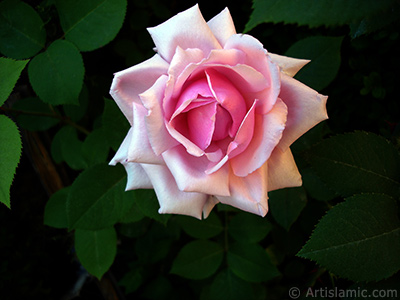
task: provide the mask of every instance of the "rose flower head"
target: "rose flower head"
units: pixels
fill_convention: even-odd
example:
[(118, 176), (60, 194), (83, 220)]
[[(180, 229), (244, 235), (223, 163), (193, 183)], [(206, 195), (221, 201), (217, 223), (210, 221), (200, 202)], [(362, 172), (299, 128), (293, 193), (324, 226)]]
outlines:
[(160, 205), (159, 213), (185, 214), (198, 218), (207, 217), (214, 206), (220, 202), (264, 217), (268, 210), (268, 191), (302, 185), (301, 178), (289, 146), (313, 126), (327, 118), (326, 97), (291, 77), (309, 61), (270, 54), (256, 38), (245, 34), (237, 34), (230, 14), (227, 8), (206, 23), (197, 5), (148, 30), (155, 44), (157, 53), (148, 60), (115, 74), (110, 93), (132, 126), (110, 164), (121, 163), (125, 168), (128, 176), (126, 189), (154, 189)]

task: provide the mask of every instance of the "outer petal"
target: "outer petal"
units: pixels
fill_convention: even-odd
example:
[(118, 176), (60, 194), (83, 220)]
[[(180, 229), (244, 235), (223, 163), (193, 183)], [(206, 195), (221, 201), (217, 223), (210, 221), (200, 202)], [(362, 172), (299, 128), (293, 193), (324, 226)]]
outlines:
[(130, 190), (142, 188), (152, 188), (152, 185), (148, 177), (139, 163), (128, 162), (127, 158), (130, 144), (132, 140), (132, 130), (131, 128), (114, 157), (109, 164), (112, 165), (117, 165), (115, 164), (120, 163), (125, 167), (128, 177), (126, 188), (126, 190)]
[(133, 111), (133, 103), (141, 103), (138, 95), (149, 89), (162, 74), (167, 74), (169, 64), (157, 54), (151, 58), (139, 64), (122, 71), (115, 73), (115, 76), (111, 86), (110, 93), (125, 116), (132, 125), (133, 121), (132, 113)]
[(162, 103), (164, 96), (165, 85), (167, 81), (168, 77), (164, 75), (157, 79), (157, 80), (152, 87), (140, 95), (140, 99), (142, 100), (143, 104), (148, 111), (148, 113), (145, 119), (146, 123), (148, 137), (153, 150), (156, 155), (159, 155), (166, 150), (177, 145), (177, 141), (171, 137), (166, 129), (164, 119), (164, 115), (162, 107)]
[(237, 49), (242, 51), (247, 54), (245, 63), (263, 74), (264, 77), (267, 81), (268, 92), (259, 104), (261, 108), (257, 113), (265, 114), (273, 107), (279, 94), (280, 86), (280, 71), (277, 65), (271, 60), (263, 46), (258, 40), (251, 36), (244, 34), (237, 34), (231, 36), (224, 46), (225, 49)]
[(267, 160), (278, 143), (282, 136), (282, 133), (285, 128), (287, 110), (286, 106), (279, 98), (273, 109), (267, 115), (256, 115), (254, 135), (247, 149), (237, 156), (231, 159), (230, 161), (234, 174), (241, 177), (246, 176), (262, 166)]
[(150, 144), (147, 134), (146, 124), (145, 123), (146, 110), (143, 106), (134, 105), (134, 120), (132, 128), (129, 132), (132, 136), (130, 144), (128, 150), (128, 156), (127, 158), (129, 162), (133, 162), (155, 164), (165, 164), (161, 156), (155, 154)]
[(261, 216), (265, 216), (268, 210), (268, 206), (267, 199), (268, 201), (267, 188), (268, 190), (267, 169), (265, 165), (246, 177), (238, 177), (233, 174), (233, 172), (230, 173), (230, 188), (231, 196), (227, 197), (217, 196), (217, 199), (222, 203), (230, 205), (238, 208)]
[(188, 215), (201, 219), (204, 206), (208, 200), (210, 196), (206, 194), (199, 193), (183, 192), (179, 190), (173, 177), (167, 167), (159, 165), (142, 164), (142, 166), (146, 172), (152, 183), (160, 205), (159, 213), (168, 213)]
[(163, 153), (163, 157), (169, 169), (174, 177), (179, 189), (186, 192), (194, 192), (205, 193), (215, 195), (229, 196), (229, 181), (228, 183), (229, 176), (228, 167), (224, 166), (214, 173), (209, 175), (205, 173), (209, 163), (209, 161), (205, 156), (199, 157), (194, 157), (187, 153), (183, 146), (178, 146)]
[(230, 13), (227, 7), (222, 12), (217, 15), (210, 20), (207, 23), (217, 39), (219, 43), (224, 47), (225, 43), (231, 35), (236, 34), (236, 30)]
[(278, 146), (284, 151), (297, 139), (306, 132), (320, 122), (328, 118), (326, 108), (326, 102), (328, 97), (324, 96), (307, 86), (285, 74), (282, 74), (282, 87), (279, 97), (284, 101), (288, 108), (288, 116), (285, 130), (282, 138)]
[(163, 23), (155, 27), (147, 28), (156, 46), (158, 53), (166, 60), (170, 62), (178, 46), (184, 49), (191, 48), (199, 48), (208, 54), (213, 49), (222, 48), (204, 19), (197, 5), (196, 5), (180, 13)]
[(207, 200), (203, 208), (203, 217), (204, 219), (208, 217), (215, 205), (219, 203), (218, 199), (216, 197), (212, 196), (210, 196)]
[(269, 55), (274, 63), (275, 63), (281, 68), (282, 72), (288, 75), (288, 76), (292, 77), (305, 65), (310, 62), (310, 60), (304, 59), (300, 59), (289, 57), (279, 55), (271, 53), (269, 53)]
[(149, 178), (144, 170), (141, 165), (142, 164), (129, 162), (124, 164), (123, 164), (126, 170), (127, 174), (127, 181), (126, 190), (145, 189), (149, 189), (153, 188), (153, 186)]
[(298, 170), (291, 151), (292, 150), (288, 149), (283, 153), (279, 148), (276, 147), (267, 163), (268, 167), (268, 191), (289, 187), (294, 187), (301, 186), (302, 184), (301, 176)]

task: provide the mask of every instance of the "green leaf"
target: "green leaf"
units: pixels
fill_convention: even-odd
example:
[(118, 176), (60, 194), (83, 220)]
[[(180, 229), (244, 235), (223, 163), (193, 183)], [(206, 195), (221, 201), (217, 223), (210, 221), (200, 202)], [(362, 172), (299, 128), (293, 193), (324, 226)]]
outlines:
[(79, 170), (84, 169), (88, 167), (87, 162), (85, 158), (82, 153), (82, 147), (83, 143), (78, 138), (77, 133), (75, 129), (69, 126), (64, 126), (57, 132), (53, 139), (51, 147), (51, 152), (52, 156), (56, 163), (61, 163), (59, 162), (65, 161), (71, 168), (75, 170)]
[(229, 233), (235, 240), (250, 243), (256, 243), (264, 239), (268, 234), (272, 228), (272, 225), (266, 219), (256, 215), (244, 212), (240, 212), (233, 217), (230, 222), (228, 228)]
[(16, 120), (20, 127), (26, 129), (33, 131), (43, 131), (48, 129), (52, 127), (60, 122), (60, 120), (57, 116), (57, 110), (52, 108), (47, 104), (43, 103), (39, 98), (36, 97), (32, 98), (28, 98), (22, 99), (18, 101), (13, 104), (12, 108), (17, 111)]
[(346, 199), (346, 201), (335, 206), (321, 219), (308, 242), (297, 255), (301, 257), (311, 259), (341, 277), (356, 281), (377, 281), (389, 277), (400, 269), (400, 221), (398, 217), (398, 208), (395, 201), (388, 196), (380, 194), (360, 194)]
[(81, 173), (75, 180), (71, 187), (67, 202), (68, 227), (71, 229), (76, 229), (97, 230), (112, 226), (124, 215), (128, 212), (132, 205), (132, 201), (124, 196), (124, 190), (126, 183), (126, 175), (122, 166), (111, 167), (106, 164), (100, 164), (89, 168)]
[[(18, 61), (8, 58), (0, 57), (0, 106), (2, 106), (7, 99), (11, 93), (22, 71), (25, 67), (29, 60)], [(1, 40), (0, 43), (1, 46)]]
[(270, 211), (272, 215), (279, 225), (281, 225), (287, 232), (291, 226), (297, 219), (307, 203), (307, 197), (303, 188), (301, 187), (296, 187), (294, 188), (287, 188), (270, 192), (269, 195), (269, 202)]
[(315, 37), (309, 37), (299, 41), (292, 45), (285, 54), (286, 56), (311, 60), (312, 61), (305, 66), (296, 74), (295, 78), (314, 89), (319, 91), (326, 87), (336, 78), (341, 62), (341, 55), (340, 53), (343, 37), (313, 36)]
[(272, 264), (266, 250), (257, 244), (253, 244), (235, 243), (237, 244), (230, 245), (227, 257), (229, 268), (235, 275), (246, 281), (253, 282), (264, 282), (272, 279), (280, 275), (280, 273), (276, 267)]
[(117, 151), (122, 142), (127, 134), (130, 128), (129, 123), (114, 101), (106, 98), (104, 98), (105, 103), (104, 107), (104, 111), (102, 117), (102, 122), (104, 129), (105, 138), (111, 146), (113, 150)]
[(106, 162), (108, 155), (109, 151), (109, 147), (107, 142), (104, 138), (103, 128), (99, 128), (92, 131), (86, 138), (82, 145), (82, 154), (86, 161), (88, 166), (92, 166), (98, 163)]
[(68, 104), (64, 105), (63, 106), (64, 113), (73, 121), (76, 122), (80, 121), (85, 115), (86, 114), (89, 102), (89, 94), (88, 89), (84, 84), (83, 86), (79, 96), (79, 105)]
[(239, 278), (228, 269), (220, 272), (215, 278), (211, 285), (209, 293), (208, 299), (215, 300), (222, 300), (220, 299), (229, 300), (244, 300), (242, 299), (250, 300), (255, 298), (253, 290), (251, 284)]
[(222, 224), (218, 217), (215, 213), (211, 212), (207, 219), (201, 220), (192, 217), (180, 215), (176, 216), (176, 220), (183, 230), (189, 235), (195, 238), (202, 239), (208, 239), (215, 236), (219, 235), (224, 229)]
[(70, 187), (66, 187), (58, 191), (51, 196), (47, 203), (45, 207), (44, 216), (44, 224), (56, 228), (68, 228), (66, 207), (67, 199), (69, 193)]
[(84, 1), (76, 0), (57, 0), (56, 5), (59, 15), (62, 28), (64, 30), (66, 39), (72, 42), (82, 51), (92, 51), (105, 45), (115, 38), (123, 23), (126, 11), (127, 0), (88, 0)]
[[(121, 223), (132, 223), (137, 222), (146, 217), (138, 207), (134, 200), (132, 204), (132, 205), (129, 211), (124, 215), (123, 215), (119, 221)], [(134, 199), (133, 192), (135, 191), (125, 191), (124, 197), (126, 197), (130, 202), (133, 198)]]
[(374, 14), (380, 10), (386, 10), (394, 5), (396, 0), (337, 0), (333, 3), (329, 0), (282, 0), (278, 1), (274, 0), (253, 0), (253, 11), (248, 22), (245, 27), (245, 33), (259, 24), (268, 22), (290, 24), (307, 25), (311, 27), (324, 26), (336, 26), (354, 23)]
[(116, 255), (117, 243), (117, 237), (114, 227), (98, 230), (83, 230), (77, 229), (75, 232), (75, 247), (78, 258), (85, 269), (91, 274), (100, 279), (111, 266)]
[(84, 69), (83, 60), (81, 55), (74, 45), (67, 41), (63, 40), (56, 40), (49, 46), (45, 52), (39, 54), (33, 58), (28, 67), (28, 71), (29, 79), (33, 88), (36, 93), (45, 103), (49, 103), (53, 105), (66, 104), (78, 104), (79, 95), (82, 88), (84, 73)]
[(19, 131), (15, 123), (6, 116), (0, 115), (0, 171), (0, 202), (4, 204), (10, 209), (10, 192), (9, 192), (14, 176), (16, 169), (20, 159), (22, 145), (20, 136)]
[(12, 0), (0, 2), (0, 52), (6, 56), (18, 59), (22, 59), (31, 57), (41, 50), (44, 47), (46, 39), (46, 32), (41, 18), (33, 8), (27, 4), (23, 2)]
[(385, 139), (372, 133), (359, 132), (334, 136), (321, 142), (310, 149), (307, 153), (307, 158), (316, 172), (327, 185), (341, 195), (346, 196), (364, 192), (379, 193), (383, 193), (394, 196), (398, 196), (400, 185), (400, 155), (396, 148)]
[(161, 223), (166, 225), (171, 215), (169, 214), (162, 214), (158, 213), (159, 207), (159, 203), (156, 195), (153, 189), (139, 189), (130, 192), (131, 196), (132, 195), (136, 205), (144, 215)]
[(301, 170), (302, 179), (303, 181), (303, 186), (309, 195), (313, 198), (320, 201), (329, 201), (337, 197), (337, 194), (328, 187), (320, 178), (311, 167), (305, 168)]
[(221, 246), (214, 242), (206, 240), (197, 240), (187, 244), (182, 248), (173, 262), (171, 273), (176, 274), (189, 279), (204, 279), (214, 274), (222, 263), (223, 255), (223, 250)]
[(125, 288), (125, 294), (127, 295), (135, 291), (140, 287), (143, 282), (143, 279), (142, 272), (141, 268), (134, 266), (136, 267), (130, 268), (130, 269), (121, 279), (118, 283), (121, 286)]
[(389, 25), (394, 22), (400, 18), (400, 1), (393, 1), (390, 6), (384, 8), (376, 11), (376, 12), (370, 15), (366, 16), (361, 20), (350, 25), (351, 32), (350, 33), (351, 37), (354, 38), (358, 37), (362, 35), (372, 33)]

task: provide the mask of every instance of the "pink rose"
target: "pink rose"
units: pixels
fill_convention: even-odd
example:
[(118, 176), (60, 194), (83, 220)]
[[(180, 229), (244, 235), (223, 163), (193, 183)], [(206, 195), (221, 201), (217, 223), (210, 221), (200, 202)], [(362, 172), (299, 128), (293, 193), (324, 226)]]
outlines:
[(260, 42), (249, 35), (237, 34), (228, 8), (224, 10), (208, 22), (204, 20), (197, 5), (148, 30), (156, 46), (157, 53), (152, 58), (115, 74), (110, 93), (132, 126), (110, 165), (123, 164), (128, 174), (127, 190), (154, 188), (160, 204), (160, 213), (172, 213), (190, 215), (199, 218), (206, 217), (218, 202), (224, 203), (264, 217), (268, 210), (268, 191), (288, 187), (300, 186), (302, 182), (289, 146), (304, 133), (321, 121), (327, 118), (325, 97), (291, 77), (309, 61), (290, 58), (268, 53)]

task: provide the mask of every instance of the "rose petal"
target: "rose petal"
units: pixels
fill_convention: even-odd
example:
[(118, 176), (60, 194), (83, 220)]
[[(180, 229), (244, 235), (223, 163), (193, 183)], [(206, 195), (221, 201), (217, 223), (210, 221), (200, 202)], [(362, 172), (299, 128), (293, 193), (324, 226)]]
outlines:
[(222, 107), (228, 111), (231, 116), (232, 122), (232, 126), (229, 131), (229, 135), (232, 137), (234, 136), (242, 122), (247, 110), (245, 102), (241, 94), (229, 80), (229, 79), (214, 70), (211, 69), (206, 71), (206, 74), (209, 87), (212, 93), (216, 100), (220, 103)]
[(153, 150), (156, 155), (159, 155), (166, 150), (177, 145), (179, 143), (172, 138), (166, 129), (162, 107), (162, 102), (164, 95), (164, 91), (166, 82), (168, 78), (166, 75), (162, 75), (154, 84), (151, 88), (147, 90), (143, 93), (139, 95), (142, 102), (144, 106), (148, 111), (146, 118), (145, 117), (148, 138)]
[(127, 180), (126, 191), (128, 190), (143, 189), (149, 189), (153, 188), (153, 186), (149, 178), (144, 170), (141, 165), (142, 164), (136, 163), (128, 162), (123, 164), (126, 170), (127, 174)]
[(110, 93), (125, 116), (132, 125), (133, 117), (132, 115), (133, 111), (132, 107), (133, 103), (141, 103), (138, 95), (149, 89), (162, 74), (166, 74), (169, 66), (168, 63), (156, 54), (151, 58), (139, 64), (122, 71), (115, 73), (115, 76), (111, 86)]
[[(179, 114), (187, 108), (187, 106), (191, 104), (193, 100), (195, 100), (198, 98), (212, 98), (213, 96), (208, 84), (206, 78), (201, 78), (201, 79), (188, 83), (186, 87), (182, 92), (176, 102), (172, 111), (172, 115), (170, 118), (168, 113), (166, 115), (166, 119), (169, 120)], [(168, 105), (165, 105), (165, 110), (171, 110), (172, 105), (175, 104), (171, 100)], [(169, 104), (171, 107), (167, 107)], [(204, 101), (199, 101), (202, 102)]]
[(129, 162), (127, 158), (129, 149), (132, 139), (132, 133), (133, 129), (131, 128), (128, 133), (117, 152), (109, 164), (114, 166), (118, 163), (122, 164), (126, 170), (128, 177), (127, 181), (126, 190), (130, 190), (142, 188), (152, 188), (152, 185), (148, 177), (141, 166), (137, 163)]
[(230, 13), (227, 7), (224, 10), (207, 22), (208, 25), (221, 45), (224, 46), (225, 43), (231, 35), (236, 34), (236, 30)]
[(288, 108), (288, 114), (285, 132), (278, 146), (284, 151), (297, 139), (306, 132), (320, 122), (328, 118), (326, 108), (326, 102), (328, 97), (320, 94), (309, 87), (285, 74), (282, 74), (282, 87), (279, 97), (284, 101)]
[(302, 180), (295, 161), (292, 154), (290, 148), (283, 152), (278, 148), (275, 148), (270, 157), (267, 163), (268, 167), (268, 191), (289, 187), (296, 187), (302, 185)]
[(262, 166), (262, 167), (245, 177), (241, 177), (235, 176), (231, 171), (229, 178), (229, 183), (231, 195), (230, 197), (217, 196), (217, 199), (222, 203), (230, 205), (245, 211), (253, 213), (261, 216), (265, 216), (268, 210), (268, 202), (267, 204), (268, 197), (267, 192), (268, 188), (267, 184), (268, 180), (267, 181), (268, 170), (266, 166)]
[(305, 65), (310, 62), (310, 60), (304, 59), (300, 59), (284, 56), (279, 55), (271, 53), (269, 53), (269, 55), (274, 63), (276, 63), (281, 69), (281, 71), (291, 77), (292, 77)]
[(255, 108), (257, 104), (258, 100), (256, 99), (244, 118), (240, 126), (232, 143), (228, 146), (227, 153), (229, 158), (233, 158), (245, 150), (251, 141), (255, 130)]
[(205, 171), (208, 167), (209, 161), (206, 156), (198, 157), (194, 157), (187, 153), (184, 147), (178, 146), (163, 153), (163, 157), (167, 165), (174, 177), (179, 189), (188, 192), (196, 192), (214, 195), (220, 195), (227, 196), (229, 195), (228, 172), (228, 167), (222, 167), (216, 172), (210, 175), (206, 174)]
[(173, 214), (180, 214), (192, 216), (201, 219), (204, 206), (211, 196), (200, 193), (184, 192), (179, 190), (174, 178), (166, 166), (145, 164), (141, 164), (152, 183), (160, 205), (159, 213), (164, 214), (172, 213)]
[(250, 143), (246, 149), (238, 155), (231, 159), (230, 162), (234, 174), (241, 177), (246, 176), (262, 166), (268, 159), (281, 138), (285, 128), (287, 109), (286, 105), (279, 98), (272, 110), (266, 115), (256, 115), (254, 126), (255, 130)]
[(228, 111), (219, 105), (217, 105), (217, 110), (215, 118), (216, 118), (215, 125), (214, 133), (212, 139), (215, 141), (221, 140), (227, 137), (229, 133), (229, 131), (233, 126), (232, 118)]
[(229, 143), (226, 154), (219, 162), (215, 163), (210, 163), (208, 169), (205, 171), (207, 174), (211, 174), (217, 171), (226, 164), (229, 159), (231, 159), (245, 150), (251, 141), (254, 131), (255, 113), (255, 107), (258, 100), (255, 100), (252, 107), (248, 112), (243, 120), (241, 125), (237, 132), (235, 137), (233, 141)]
[(147, 111), (143, 106), (134, 105), (134, 113), (133, 118), (134, 120), (132, 128), (129, 132), (132, 136), (130, 144), (128, 150), (128, 154), (127, 158), (129, 162), (145, 163), (154, 164), (165, 164), (161, 156), (155, 154), (152, 148), (147, 135), (147, 130), (145, 122), (145, 118)]
[(212, 137), (214, 133), (215, 121), (217, 109), (217, 105), (214, 101), (214, 103), (210, 103), (191, 110), (187, 112), (187, 125), (189, 130), (190, 140), (200, 147), (200, 149), (204, 150), (210, 145)]
[(216, 197), (212, 196), (210, 196), (207, 200), (205, 204), (204, 203), (203, 212), (203, 217), (204, 219), (208, 217), (215, 205), (219, 203), (218, 199)]
[(197, 5), (196, 5), (176, 15), (158, 26), (150, 28), (148, 30), (156, 46), (158, 52), (166, 61), (170, 62), (174, 56), (175, 50), (178, 46), (184, 49), (191, 48), (197, 48), (202, 50), (207, 54), (213, 49), (220, 49), (221, 46), (204, 19)]
[(204, 58), (204, 53), (199, 49), (188, 49), (184, 50), (178, 47), (171, 63), (169, 71), (170, 79), (167, 84), (171, 85), (166, 90), (168, 97), (170, 94), (172, 99), (177, 98), (184, 84), (185, 84), (189, 77), (192, 79), (196, 77), (199, 73), (203, 73), (205, 69), (207, 69), (209, 65), (219, 65), (217, 66), (225, 65), (234, 66), (244, 61), (245, 54), (241, 51), (234, 49), (216, 49), (212, 50), (208, 57)]
[(268, 112), (274, 105), (279, 94), (280, 86), (280, 71), (277, 65), (271, 60), (263, 46), (258, 40), (251, 36), (244, 34), (237, 34), (231, 36), (224, 46), (225, 49), (238, 49), (247, 54), (245, 64), (259, 71), (267, 81), (268, 93), (262, 98), (263, 100), (258, 104), (257, 113), (264, 114)]

